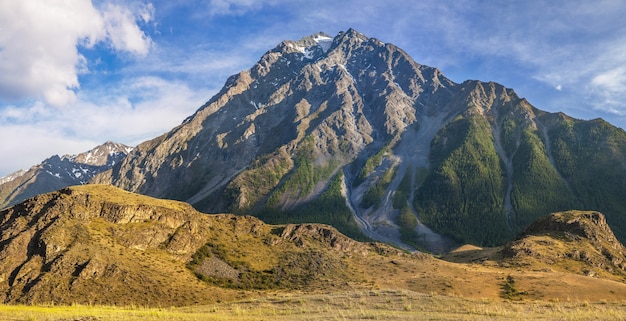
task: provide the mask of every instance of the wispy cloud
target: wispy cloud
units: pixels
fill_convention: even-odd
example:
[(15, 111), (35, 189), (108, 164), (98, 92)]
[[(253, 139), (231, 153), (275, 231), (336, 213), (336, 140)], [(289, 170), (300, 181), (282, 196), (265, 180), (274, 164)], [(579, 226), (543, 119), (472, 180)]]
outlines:
[(217, 84), (223, 84), (227, 77), (235, 73), (250, 67), (252, 59), (258, 58), (246, 50), (242, 50), (235, 46), (228, 51), (223, 49), (218, 51), (213, 47), (201, 44), (189, 46), (182, 48), (174, 44), (166, 46), (162, 45), (150, 56), (146, 58), (142, 64), (138, 64), (127, 67), (122, 72), (127, 75), (137, 74), (148, 75), (161, 75), (177, 79), (185, 82), (194, 87), (211, 87)]
[(0, 155), (19, 155), (19, 157), (3, 157), (0, 163), (0, 173), (8, 173), (24, 167), (25, 164), (33, 165), (54, 154), (73, 154), (85, 151), (108, 140), (134, 145), (157, 136), (179, 124), (205, 102), (212, 92), (188, 87), (185, 83), (154, 77), (139, 77), (128, 79), (112, 86), (95, 90), (80, 91), (75, 102), (63, 108), (53, 107), (39, 101), (27, 106), (10, 106), (0, 109), (0, 136), (7, 137), (0, 146)]
[(263, 1), (253, 0), (210, 0), (208, 3), (209, 14), (214, 15), (240, 15), (252, 10), (258, 9), (263, 5)]
[(133, 12), (124, 6), (109, 4), (104, 5), (101, 14), (101, 18), (103, 21), (106, 38), (110, 43), (113, 49), (120, 51), (126, 51), (138, 56), (143, 56), (147, 55), (153, 43), (150, 37), (145, 34), (137, 24), (138, 20), (144, 23), (148, 23), (153, 19), (154, 9), (152, 5), (146, 5), (139, 7), (138, 12)]
[(445, 37), (448, 47), (458, 46), (468, 55), (480, 56), (481, 63), (487, 66), (491, 64), (507, 63), (520, 65), (529, 72), (531, 77), (561, 91), (566, 88), (568, 93), (586, 97), (579, 101), (599, 110), (620, 115), (626, 114), (626, 78), (623, 66), (626, 65), (626, 23), (623, 18), (626, 13), (626, 6), (621, 1), (603, 1), (590, 3), (586, 1), (529, 1), (525, 2), (508, 2), (499, 6), (480, 7), (482, 14), (473, 14), (466, 16), (458, 10), (466, 7), (459, 7), (448, 14), (457, 18), (453, 25), (449, 25)]

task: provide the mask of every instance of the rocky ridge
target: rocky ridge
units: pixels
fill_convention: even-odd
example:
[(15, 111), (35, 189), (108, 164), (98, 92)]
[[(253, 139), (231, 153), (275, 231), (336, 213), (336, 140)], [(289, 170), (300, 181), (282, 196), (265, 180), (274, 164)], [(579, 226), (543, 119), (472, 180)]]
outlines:
[(119, 143), (107, 142), (88, 151), (75, 155), (65, 155), (61, 156), (55, 155), (34, 166), (27, 170), (21, 170), (0, 179), (0, 208), (4, 208), (21, 202), (36, 195), (51, 192), (69, 186), (85, 184), (98, 174), (111, 168), (122, 160), (133, 148)]
[(601, 213), (593, 211), (566, 211), (557, 212), (541, 217), (510, 241), (500, 247), (482, 248), (469, 245), (463, 246), (444, 256), (444, 260), (459, 263), (478, 263), (487, 266), (497, 266), (505, 268), (521, 269), (525, 271), (540, 271), (548, 273), (571, 273), (598, 278), (604, 278), (623, 282), (626, 275), (626, 248), (618, 240), (607, 223), (605, 216)]

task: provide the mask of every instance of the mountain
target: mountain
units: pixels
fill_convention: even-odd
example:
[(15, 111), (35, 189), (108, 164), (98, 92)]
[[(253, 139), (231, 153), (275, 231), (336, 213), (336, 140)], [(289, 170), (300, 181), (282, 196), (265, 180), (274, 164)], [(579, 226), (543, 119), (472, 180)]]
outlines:
[(249, 290), (264, 290), (328, 288), (351, 288), (348, 283), (362, 283), (366, 275), (356, 262), (367, 261), (387, 264), (390, 257), (403, 258), (417, 262), (426, 258), (419, 255), (407, 254), (382, 244), (359, 243), (345, 237), (329, 226), (309, 225), (270, 226), (251, 216), (207, 215), (195, 211), (189, 204), (152, 198), (127, 192), (110, 186), (85, 185), (66, 188), (55, 192), (40, 195), (0, 212), (0, 300), (5, 303), (53, 304), (100, 304), (156, 306), (189, 305), (235, 299)]
[(626, 239), (626, 132), (599, 119), (588, 121), (574, 119), (561, 113), (548, 113), (533, 106), (510, 89), (496, 83), (470, 80), (457, 84), (444, 76), (438, 69), (419, 64), (400, 48), (350, 29), (333, 37), (320, 33), (295, 41), (285, 41), (266, 53), (252, 68), (230, 77), (221, 91), (172, 131), (140, 145), (111, 170), (97, 176), (93, 182), (113, 184), (127, 190), (153, 196), (187, 201), (201, 211), (213, 213), (229, 212), (254, 215), (270, 223), (317, 222), (331, 224), (347, 235), (360, 239), (374, 239), (407, 248), (423, 248), (436, 252), (446, 252), (457, 242), (484, 245), (504, 244), (536, 219), (548, 213), (573, 209), (589, 209), (603, 212), (620, 240)]
[(86, 152), (75, 155), (53, 156), (27, 170), (21, 170), (0, 179), (0, 208), (4, 208), (21, 202), (36, 195), (53, 191), (69, 186), (87, 183), (97, 174), (109, 169), (124, 158), (133, 148), (119, 143), (107, 142)]

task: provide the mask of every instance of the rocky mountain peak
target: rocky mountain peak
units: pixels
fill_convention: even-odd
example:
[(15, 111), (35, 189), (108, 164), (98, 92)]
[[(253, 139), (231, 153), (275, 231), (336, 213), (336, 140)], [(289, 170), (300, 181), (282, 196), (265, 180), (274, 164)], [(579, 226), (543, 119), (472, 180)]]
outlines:
[(96, 175), (111, 168), (122, 160), (134, 149), (121, 143), (107, 142), (88, 151), (75, 155), (52, 156), (27, 170), (19, 171), (0, 180), (0, 208), (18, 203), (35, 195), (49, 192), (69, 186), (84, 184), (88, 182)]
[(323, 32), (319, 32), (308, 36), (304, 37), (297, 41), (291, 41), (289, 42), (306, 49), (313, 46), (320, 46), (323, 52), (327, 52), (334, 41), (333, 37)]
[(119, 143), (108, 141), (103, 144), (96, 147), (86, 152), (69, 156), (67, 155), (63, 157), (73, 160), (75, 162), (88, 165), (99, 166), (113, 166), (134, 149), (132, 147)]

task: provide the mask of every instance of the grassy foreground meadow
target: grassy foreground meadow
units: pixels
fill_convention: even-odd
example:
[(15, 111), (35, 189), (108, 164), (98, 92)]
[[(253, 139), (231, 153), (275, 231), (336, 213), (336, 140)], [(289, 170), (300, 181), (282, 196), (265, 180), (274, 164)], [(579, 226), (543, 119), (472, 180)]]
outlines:
[(317, 294), (268, 294), (239, 301), (212, 305), (172, 308), (156, 308), (93, 306), (76, 305), (72, 306), (40, 306), (6, 305), (0, 306), (0, 320), (73, 320), (77, 321), (108, 320), (130, 321), (135, 320), (416, 320), (527, 320), (531, 319), (550, 320), (626, 320), (626, 302), (569, 302), (547, 301), (518, 301), (487, 299), (472, 299), (432, 294), (425, 294), (404, 290), (377, 290), (375, 291), (357, 291)]

